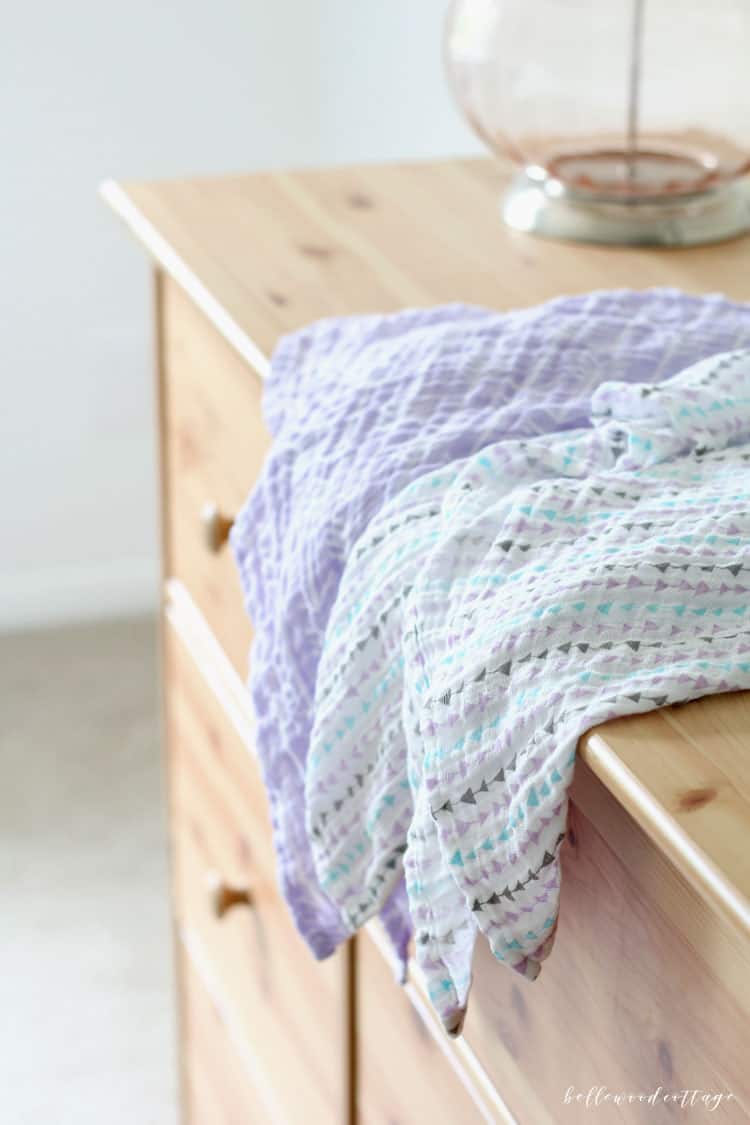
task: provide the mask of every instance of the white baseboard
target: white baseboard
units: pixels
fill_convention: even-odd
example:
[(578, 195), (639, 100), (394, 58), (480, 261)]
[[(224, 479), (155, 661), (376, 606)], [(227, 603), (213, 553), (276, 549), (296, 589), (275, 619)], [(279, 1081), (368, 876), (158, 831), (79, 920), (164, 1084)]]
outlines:
[(31, 568), (25, 571), (0, 572), (0, 631), (4, 632), (156, 612), (159, 596), (159, 569), (157, 560), (141, 558), (45, 568)]

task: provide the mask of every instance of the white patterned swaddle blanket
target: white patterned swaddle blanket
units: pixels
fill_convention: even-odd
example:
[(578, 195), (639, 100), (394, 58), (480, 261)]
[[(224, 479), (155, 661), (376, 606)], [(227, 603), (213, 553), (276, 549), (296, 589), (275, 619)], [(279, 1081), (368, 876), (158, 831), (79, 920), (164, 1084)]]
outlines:
[(468, 998), (474, 937), (481, 930), (498, 960), (533, 979), (553, 942), (560, 892), (559, 860), (577, 741), (588, 728), (607, 719), (723, 691), (750, 687), (750, 352), (740, 351), (704, 360), (659, 386), (606, 382), (592, 395), (592, 428), (521, 441), (505, 440), (415, 481), (381, 509), (359, 540), (346, 566), (329, 622), (317, 679), (314, 723), (306, 773), (306, 815), (318, 879), (350, 932), (376, 914), (405, 872), (418, 956), (433, 1002), (449, 1032), (459, 1032)]

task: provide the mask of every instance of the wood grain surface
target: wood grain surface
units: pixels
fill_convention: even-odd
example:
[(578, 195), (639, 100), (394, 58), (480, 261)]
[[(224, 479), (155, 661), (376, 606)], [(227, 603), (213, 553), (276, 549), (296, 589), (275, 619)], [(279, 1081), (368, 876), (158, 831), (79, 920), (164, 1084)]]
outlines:
[[(750, 1032), (750, 949), (731, 927), (710, 909), (585, 765), (580, 762), (573, 788), (568, 838), (562, 849), (562, 905), (555, 946), (538, 980), (532, 983), (498, 967), (484, 941), (477, 943), (473, 986), (464, 1036), (520, 1122), (558, 1123), (597, 1120), (627, 1124), (675, 1121), (677, 1106), (665, 1100), (619, 1104), (607, 1098), (595, 1109), (565, 1098), (568, 1090), (585, 1093), (603, 1087), (612, 1094), (642, 1094), (690, 1089), (731, 1095), (707, 1116), (726, 1122), (746, 1122), (750, 1113), (750, 1077), (746, 1064)], [(686, 1115), (707, 1113), (706, 1107), (682, 1111)]]
[(358, 939), (358, 1029), (359, 1074), (357, 1103), (358, 1121), (362, 1125), (391, 1125), (395, 1122), (416, 1125), (423, 1122), (432, 1125), (480, 1125), (487, 1120), (441, 1050), (438, 1041), (396, 980), (390, 966), (365, 932)]
[[(169, 626), (166, 632), (167, 711), (174, 894), (177, 927), (183, 941), (213, 981), (253, 1067), (255, 1085), (274, 1109), (269, 1121), (327, 1123), (347, 1120), (346, 1060), (350, 1030), (346, 1023), (346, 960), (343, 953), (316, 964), (297, 932), (278, 890), (266, 795), (255, 759), (231, 727), (193, 659)], [(222, 883), (250, 891), (251, 904), (236, 905), (219, 918), (216, 909), (216, 888)]]
[(167, 254), (172, 272), (177, 271), (199, 305), (207, 294), (224, 334), (246, 342), (246, 358), (268, 358), (279, 336), (321, 316), (392, 310), (459, 300), (501, 309), (534, 304), (548, 298), (600, 288), (674, 286), (696, 293), (722, 291), (740, 300), (750, 297), (750, 236), (715, 247), (673, 250), (585, 246), (538, 240), (507, 229), (499, 219), (499, 198), (510, 171), (488, 160), (476, 159), (356, 167), (103, 185), (102, 193), (158, 258)]
[(164, 481), (163, 519), (165, 548), (164, 575), (182, 579), (242, 678), (247, 676), (252, 630), (243, 605), (237, 568), (227, 541), (216, 552), (207, 545), (203, 515), (206, 505), (215, 505), (224, 518), (233, 519), (246, 499), (248, 490), (258, 474), (270, 441), (260, 413), (261, 382), (178, 285), (166, 276), (160, 288), (159, 327), (161, 337), (162, 423), (162, 449)]
[(253, 1084), (229, 1031), (222, 1004), (212, 997), (184, 948), (180, 947), (178, 969), (183, 1009), (183, 1040), (182, 1045), (185, 1080), (182, 1119), (185, 1125), (261, 1125), (269, 1120), (269, 1104), (264, 1101)]

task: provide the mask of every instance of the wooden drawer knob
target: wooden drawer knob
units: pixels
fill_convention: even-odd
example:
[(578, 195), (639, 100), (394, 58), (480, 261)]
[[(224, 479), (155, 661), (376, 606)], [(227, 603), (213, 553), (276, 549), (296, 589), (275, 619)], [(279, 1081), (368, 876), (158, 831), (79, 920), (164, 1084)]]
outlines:
[(214, 503), (208, 501), (204, 506), (201, 513), (201, 520), (204, 542), (208, 550), (216, 554), (227, 541), (233, 523), (232, 519), (224, 515)]
[(220, 920), (231, 909), (238, 906), (253, 907), (253, 897), (251, 891), (246, 887), (238, 887), (219, 881), (213, 887), (211, 891), (212, 905), (215, 916)]

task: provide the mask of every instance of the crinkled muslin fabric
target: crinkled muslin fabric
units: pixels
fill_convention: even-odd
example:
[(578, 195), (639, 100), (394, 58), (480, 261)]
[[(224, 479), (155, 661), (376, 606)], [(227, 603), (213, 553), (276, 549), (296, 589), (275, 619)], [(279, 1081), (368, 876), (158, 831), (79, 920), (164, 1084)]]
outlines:
[(709, 358), (661, 385), (606, 382), (592, 396), (593, 429), (492, 444), (470, 458), (424, 475), (384, 506), (355, 546), (343, 574), (320, 660), (307, 774), (307, 815), (318, 879), (353, 932), (382, 906), (405, 865), (408, 900), (416, 928), (416, 955), (446, 1029), (457, 1033), (467, 1004), (475, 934), (482, 932), (498, 960), (534, 980), (551, 946), (557, 920), (560, 888), (559, 848), (565, 836), (567, 800), (579, 737), (600, 722), (717, 692), (750, 688), (750, 350)]
[[(599, 292), (505, 314), (461, 306), (321, 321), (280, 341), (264, 393), (264, 414), (274, 442), (260, 478), (234, 524), (231, 540), (255, 634), (249, 680), (257, 721), (257, 746), (270, 798), (281, 886), (300, 930), (317, 956), (328, 956), (357, 923), (330, 884), (322, 887), (314, 858), (305, 790), (323, 645), (345, 569), (377, 515), (408, 485), (506, 440), (520, 441), (589, 426), (592, 394), (602, 382), (657, 384), (704, 356), (750, 347), (750, 309), (716, 296), (696, 298), (672, 290)], [(414, 927), (404, 886), (402, 851), (388, 870), (388, 891), (375, 902), (402, 956)], [(463, 1006), (458, 968), (440, 1004), (443, 1014)], [(430, 942), (423, 941), (424, 962)]]

